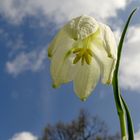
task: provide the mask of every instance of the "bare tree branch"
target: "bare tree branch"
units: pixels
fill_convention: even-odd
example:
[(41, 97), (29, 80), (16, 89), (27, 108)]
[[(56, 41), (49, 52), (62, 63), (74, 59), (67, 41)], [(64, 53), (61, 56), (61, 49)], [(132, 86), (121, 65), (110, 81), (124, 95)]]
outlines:
[(86, 111), (82, 110), (81, 110), (78, 117), (76, 119), (71, 122), (66, 124), (62, 122), (60, 122), (53, 126), (49, 124), (47, 126), (44, 131), (44, 133), (42, 139), (43, 140), (120, 140), (120, 136), (121, 135), (117, 134), (113, 136), (112, 136), (108, 134), (108, 128), (104, 121), (100, 121), (102, 120), (97, 116), (91, 117)]

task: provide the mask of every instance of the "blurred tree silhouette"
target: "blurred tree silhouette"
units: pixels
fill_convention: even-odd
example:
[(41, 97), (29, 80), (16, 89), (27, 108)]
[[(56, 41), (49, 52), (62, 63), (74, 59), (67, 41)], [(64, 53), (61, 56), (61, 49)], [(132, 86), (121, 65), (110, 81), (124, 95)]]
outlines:
[(55, 126), (48, 124), (44, 131), (44, 133), (42, 139), (43, 140), (120, 140), (120, 135), (116, 133), (116, 134), (112, 136), (108, 134), (108, 130), (107, 126), (104, 121), (101, 121), (98, 116), (91, 117), (86, 111), (82, 110), (81, 110), (77, 119), (74, 120), (69, 123), (66, 124), (62, 122), (57, 123)]

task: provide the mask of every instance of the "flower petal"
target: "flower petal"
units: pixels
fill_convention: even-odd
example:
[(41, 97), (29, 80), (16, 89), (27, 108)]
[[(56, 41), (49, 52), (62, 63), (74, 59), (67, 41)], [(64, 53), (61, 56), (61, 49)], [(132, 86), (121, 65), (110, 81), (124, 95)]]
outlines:
[(48, 50), (48, 56), (50, 59), (53, 55), (57, 48), (57, 42), (59, 42), (59, 41), (62, 37), (64, 32), (62, 31), (64, 30), (60, 30), (55, 37), (51, 42), (49, 45)]
[(77, 72), (74, 79), (74, 89), (76, 93), (77, 96), (82, 100), (86, 100), (87, 98), (91, 93), (95, 87), (99, 79), (100, 75), (100, 69), (98, 64), (94, 58), (93, 58), (91, 63), (92, 64), (88, 65), (87, 64), (81, 65), (80, 61), (77, 65), (78, 65), (77, 68)]
[(104, 42), (104, 46), (108, 54), (108, 56), (116, 59), (117, 57), (117, 47), (114, 35), (109, 26), (108, 26), (104, 24), (100, 23), (100, 27), (103, 37)]
[(104, 47), (102, 46), (93, 45), (92, 49), (94, 56), (94, 57), (100, 66), (100, 69), (102, 77), (102, 83), (106, 84), (110, 84), (112, 83), (113, 73), (115, 68), (116, 60), (115, 58), (108, 57), (108, 55)]
[(65, 25), (57, 34), (50, 44), (49, 43), (48, 52), (48, 57), (50, 57), (51, 58), (57, 50), (59, 47), (67, 47), (67, 42), (68, 40), (72, 41), (74, 39), (70, 38), (70, 37), (66, 30)]
[(68, 38), (64, 36), (64, 38), (58, 42), (57, 41), (57, 45), (56, 43), (57, 50), (53, 55), (51, 59), (52, 63), (51, 64), (51, 72), (52, 78), (54, 82), (54, 87), (56, 87), (60, 86), (60, 84), (68, 82), (72, 80), (73, 78), (73, 74), (71, 73), (73, 69), (74, 65), (72, 62), (73, 62), (73, 58), (71, 53), (68, 57), (66, 57), (67, 53), (72, 47), (74, 41), (70, 38)]
[(98, 27), (98, 22), (92, 17), (84, 15), (77, 17), (73, 19), (66, 25), (66, 29), (70, 36), (76, 40), (81, 40), (91, 35), (97, 31)]

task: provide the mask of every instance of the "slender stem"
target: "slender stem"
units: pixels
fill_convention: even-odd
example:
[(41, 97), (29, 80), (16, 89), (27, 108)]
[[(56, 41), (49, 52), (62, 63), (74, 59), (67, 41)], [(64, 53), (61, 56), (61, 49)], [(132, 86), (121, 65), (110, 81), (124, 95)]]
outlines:
[(121, 95), (121, 99), (124, 105), (126, 113), (127, 119), (128, 124), (127, 122), (129, 136), (129, 140), (134, 140), (134, 131), (133, 124), (130, 113), (129, 114), (129, 110), (126, 103), (125, 102), (122, 96)]
[(121, 99), (120, 101), (120, 91), (119, 90), (117, 77), (114, 77), (113, 81), (112, 85), (113, 83), (114, 96), (117, 110), (120, 122), (121, 134), (122, 140), (128, 140), (127, 137), (128, 137), (127, 134), (127, 127), (126, 123), (125, 110), (123, 104)]
[[(128, 26), (133, 15), (137, 9), (134, 9), (128, 18), (127, 22), (126, 23), (123, 31), (121, 37), (118, 47), (117, 59), (116, 66), (114, 73), (112, 84), (113, 85), (114, 95), (116, 106), (118, 114), (119, 117), (121, 130), (122, 140), (134, 140), (133, 124), (131, 118), (128, 108), (120, 93), (120, 91), (118, 81), (118, 73), (119, 67), (121, 56), (122, 49), (124, 40)], [(127, 133), (127, 129), (128, 131), (128, 136)]]

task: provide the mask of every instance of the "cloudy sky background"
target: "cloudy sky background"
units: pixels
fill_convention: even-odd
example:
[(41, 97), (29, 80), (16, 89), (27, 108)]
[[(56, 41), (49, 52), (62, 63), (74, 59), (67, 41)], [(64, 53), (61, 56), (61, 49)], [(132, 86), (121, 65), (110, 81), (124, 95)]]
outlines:
[[(77, 116), (81, 108), (88, 110), (91, 115), (97, 115), (108, 124), (110, 133), (113, 133), (120, 130), (111, 85), (109, 87), (99, 84), (90, 98), (85, 102), (81, 102), (74, 93), (72, 83), (67, 84), (56, 90), (51, 87), (52, 82), (49, 69), (50, 63), (47, 57), (46, 52), (48, 44), (54, 36), (58, 29), (74, 17), (83, 14), (91, 15), (98, 20), (110, 25), (115, 34), (117, 42), (119, 40), (121, 32), (129, 14), (132, 10), (140, 5), (140, 0), (97, 0), (73, 0), (69, 1), (63, 0), (50, 0), (52, 1), (44, 0), (1, 0), (0, 3), (0, 140), (36, 140), (41, 135), (46, 124), (49, 123), (54, 124), (60, 120), (66, 122), (70, 121)], [(120, 72), (120, 79), (123, 95), (130, 109), (134, 123), (136, 138), (136, 140), (140, 140), (140, 92), (140, 17), (140, 11), (139, 9), (133, 18), (125, 41), (122, 58)], [(115, 121), (115, 126), (111, 123)]]

